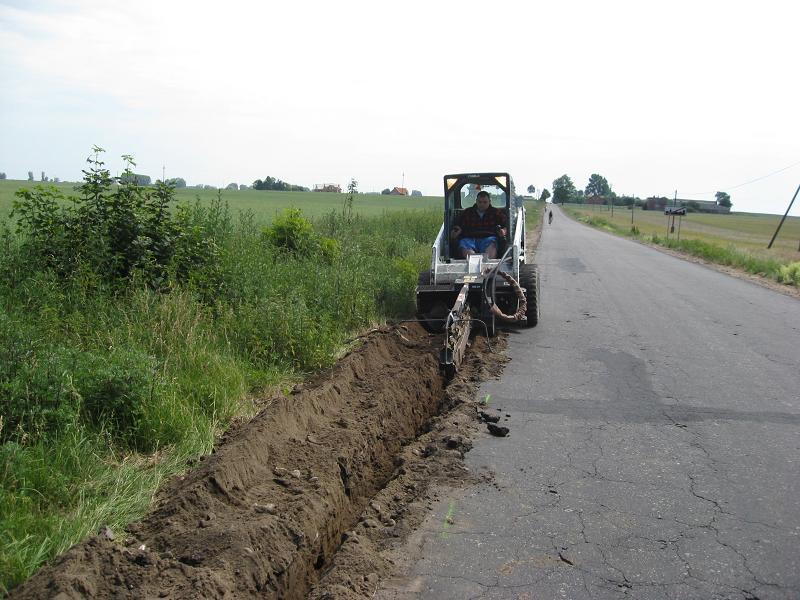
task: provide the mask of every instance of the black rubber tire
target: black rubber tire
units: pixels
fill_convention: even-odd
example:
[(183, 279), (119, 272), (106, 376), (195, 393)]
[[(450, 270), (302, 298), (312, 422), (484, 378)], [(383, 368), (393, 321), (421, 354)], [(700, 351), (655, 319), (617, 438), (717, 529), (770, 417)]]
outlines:
[(534, 264), (524, 264), (520, 266), (520, 286), (526, 289), (526, 298), (527, 306), (526, 315), (527, 319), (526, 324), (527, 327), (534, 327), (538, 324), (540, 315), (540, 293), (538, 267)]
[[(417, 318), (420, 319), (422, 327), (430, 333), (442, 333), (444, 330), (444, 322), (439, 320), (431, 321), (428, 320), (429, 314), (433, 312), (440, 313), (443, 305), (442, 306), (431, 304), (423, 307), (419, 303), (419, 298), (417, 298), (416, 310)], [(431, 270), (420, 272), (418, 280), (418, 285), (430, 285)], [(445, 314), (446, 316), (446, 307)]]

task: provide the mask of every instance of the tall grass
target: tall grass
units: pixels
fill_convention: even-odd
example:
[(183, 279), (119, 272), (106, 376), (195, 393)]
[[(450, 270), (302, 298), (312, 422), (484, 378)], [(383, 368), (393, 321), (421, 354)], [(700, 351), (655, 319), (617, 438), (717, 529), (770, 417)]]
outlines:
[[(331, 364), (352, 332), (385, 319), (409, 314), (413, 309), (413, 287), (428, 259), (430, 243), (441, 221), (439, 211), (392, 212), (370, 218), (338, 210), (308, 221), (300, 212), (286, 213), (268, 225), (247, 211), (233, 217), (222, 202), (184, 204), (181, 225), (192, 233), (165, 269), (171, 276), (157, 285), (134, 269), (124, 281), (109, 282), (79, 260), (67, 273), (48, 268), (48, 261), (32, 262), (24, 234), (5, 227), (0, 234), (0, 513), (0, 592), (12, 588), (46, 561), (105, 524), (117, 530), (144, 513), (161, 480), (184, 469), (190, 458), (210, 451), (216, 436), (236, 417), (251, 415), (255, 409), (254, 397), (261, 391)], [(286, 242), (275, 227), (287, 226), (291, 237), (293, 223), (304, 232), (296, 247)]]

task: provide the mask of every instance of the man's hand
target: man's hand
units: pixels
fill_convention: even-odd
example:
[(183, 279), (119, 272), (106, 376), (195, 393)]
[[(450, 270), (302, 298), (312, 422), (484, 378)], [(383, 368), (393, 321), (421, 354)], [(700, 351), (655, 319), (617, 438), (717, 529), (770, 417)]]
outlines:
[(498, 232), (501, 237), (505, 238), (507, 233), (507, 232), (506, 228), (502, 227), (498, 227)]
[(460, 235), (462, 230), (461, 227), (456, 225), (452, 228), (451, 233), (451, 238), (452, 240), (456, 240), (459, 236)]

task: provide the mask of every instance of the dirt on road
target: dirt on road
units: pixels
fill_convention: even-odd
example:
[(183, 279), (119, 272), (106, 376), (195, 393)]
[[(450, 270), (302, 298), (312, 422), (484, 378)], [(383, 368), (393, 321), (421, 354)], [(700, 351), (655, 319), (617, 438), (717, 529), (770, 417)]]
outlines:
[(483, 407), (474, 399), (479, 382), (503, 371), (502, 336), (490, 341), (476, 336), (459, 375), (447, 385), (437, 369), (441, 336), (428, 335), (416, 323), (382, 328), (365, 336), (362, 343), (331, 370), (294, 389), (290, 395), (273, 397), (253, 420), (227, 433), (213, 452), (186, 475), (174, 478), (159, 492), (157, 501), (148, 516), (116, 535), (100, 533), (75, 546), (11, 593), (11, 598), (302, 598), (360, 598), (372, 596), (380, 580), (393, 573), (392, 552), (424, 518), (437, 482), (454, 485), (477, 478), (465, 468), (462, 460)]

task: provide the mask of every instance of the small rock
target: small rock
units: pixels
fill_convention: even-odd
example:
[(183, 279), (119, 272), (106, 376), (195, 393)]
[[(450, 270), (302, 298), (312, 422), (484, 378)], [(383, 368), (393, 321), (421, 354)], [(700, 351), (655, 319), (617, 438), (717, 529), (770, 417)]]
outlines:
[(348, 541), (354, 543), (359, 543), (360, 541), (358, 535), (354, 532), (356, 531), (348, 531), (343, 534), (343, 541)]
[(370, 507), (374, 510), (379, 513), (381, 512), (381, 508), (379, 504), (377, 502), (373, 501), (370, 503)]
[(480, 419), (485, 422), (492, 423), (497, 423), (501, 417), (497, 416), (491, 415), (483, 411), (480, 411), (479, 414)]
[(253, 507), (255, 512), (260, 513), (272, 514), (276, 514), (277, 510), (276, 509), (276, 505), (272, 503), (262, 505), (257, 503), (253, 505)]
[(103, 526), (98, 533), (99, 535), (105, 539), (110, 540), (114, 540), (115, 536), (112, 530), (107, 526)]
[(300, 479), (302, 478), (302, 474), (300, 470), (298, 469), (296, 469), (291, 472), (291, 473), (295, 478)]
[(396, 523), (396, 521), (390, 517), (384, 520), (384, 525), (389, 528), (395, 527)]
[(493, 423), (488, 423), (487, 428), (490, 434), (499, 437), (506, 437), (510, 431), (508, 427), (494, 425)]
[(138, 548), (138, 550), (143, 551), (147, 550), (146, 549), (146, 545), (145, 544), (141, 544)]
[(283, 477), (287, 475), (288, 474), (288, 470), (284, 468), (277, 466), (273, 468), (273, 472), (276, 476)]
[(375, 528), (379, 527), (379, 523), (374, 519), (368, 518), (363, 521), (363, 523), (364, 527), (369, 528)]
[(460, 436), (447, 436), (444, 440), (447, 448), (452, 449), (456, 448), (463, 443), (463, 438)]

